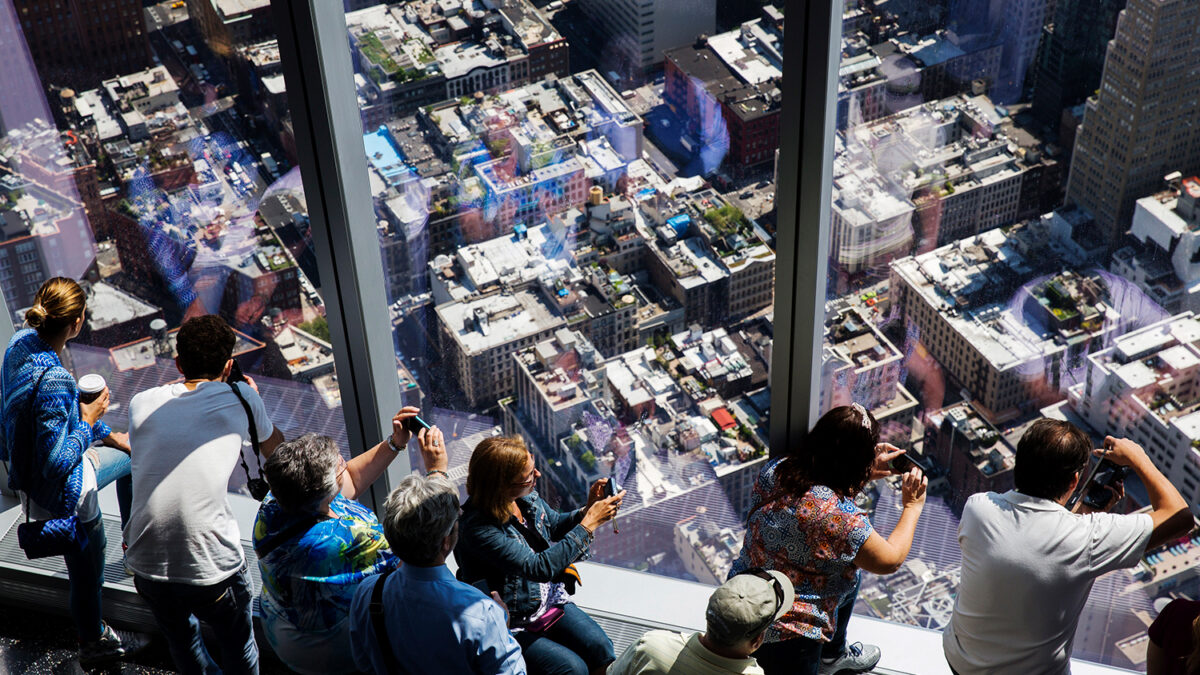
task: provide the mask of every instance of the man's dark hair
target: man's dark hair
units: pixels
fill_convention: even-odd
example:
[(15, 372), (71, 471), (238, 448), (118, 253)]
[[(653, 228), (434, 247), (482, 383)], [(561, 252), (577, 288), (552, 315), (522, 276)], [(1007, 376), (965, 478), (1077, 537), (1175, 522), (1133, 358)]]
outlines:
[(1026, 495), (1053, 500), (1059, 499), (1067, 492), (1076, 473), (1085, 468), (1092, 449), (1092, 444), (1088, 436), (1076, 426), (1068, 422), (1050, 419), (1040, 419), (1027, 430), (1018, 443), (1014, 471), (1015, 488)]
[(234, 333), (223, 318), (215, 315), (206, 315), (190, 319), (183, 323), (176, 336), (176, 347), (179, 367), (186, 379), (214, 379), (221, 375), (226, 364), (231, 357), (236, 340)]

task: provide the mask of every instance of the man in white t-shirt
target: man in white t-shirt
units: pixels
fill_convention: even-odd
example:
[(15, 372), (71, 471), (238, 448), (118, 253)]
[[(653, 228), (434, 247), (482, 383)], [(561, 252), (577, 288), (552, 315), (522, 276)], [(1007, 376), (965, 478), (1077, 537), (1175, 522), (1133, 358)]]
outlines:
[[(1192, 521), (1186, 502), (1138, 445), (1126, 439), (1106, 438), (1103, 449), (1093, 451), (1088, 436), (1072, 424), (1047, 418), (1035, 422), (1018, 443), (1014, 473), (1015, 490), (1000, 494), (990, 492), (973, 495), (967, 500), (958, 532), (963, 557), (962, 576), (951, 621), (944, 632), (943, 645), (948, 664), (960, 675), (991, 673), (1069, 674), (1072, 645), (1077, 623), (1095, 579), (1109, 571), (1135, 566), (1146, 550), (1186, 533)], [(1146, 486), (1152, 509), (1149, 513), (1122, 515), (1099, 512), (1070, 513), (1064, 506), (1078, 486), (1091, 454), (1131, 468)], [(1114, 490), (1108, 506), (1119, 502), (1119, 493)]]
[[(204, 647), (198, 619), (208, 623), (219, 641), (225, 672), (258, 673), (258, 653), (252, 630), (251, 594), (239, 529), (227, 499), (227, 482), (238, 463), (244, 441), (249, 440), (249, 415), (227, 380), (233, 365), (234, 333), (222, 318), (210, 315), (189, 319), (178, 330), (176, 364), (186, 381), (154, 388), (137, 394), (130, 403), (133, 491), (131, 516), (124, 532), (128, 546), (126, 562), (135, 575), (135, 586), (146, 601), (165, 636), (175, 663), (182, 672), (214, 672), (218, 667)], [(263, 456), (268, 457), (283, 438), (267, 416), (252, 379), (235, 385), (252, 414)]]
[(762, 645), (766, 629), (792, 607), (794, 600), (794, 588), (789, 578), (781, 572), (758, 569), (746, 571), (731, 578), (714, 592), (709, 601), (706, 614), (706, 632), (687, 634), (661, 630), (649, 631), (635, 643), (631, 644), (608, 669), (608, 675), (667, 675), (677, 673), (693, 675), (762, 675), (763, 671), (751, 654)]

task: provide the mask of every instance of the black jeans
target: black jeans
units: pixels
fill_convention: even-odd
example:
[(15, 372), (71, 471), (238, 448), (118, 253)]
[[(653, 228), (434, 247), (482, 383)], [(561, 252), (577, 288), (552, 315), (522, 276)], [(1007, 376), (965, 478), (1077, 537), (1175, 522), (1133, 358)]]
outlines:
[(836, 609), (835, 624), (835, 632), (832, 640), (828, 642), (804, 638), (795, 638), (778, 642), (764, 643), (753, 655), (766, 675), (817, 675), (822, 655), (829, 658), (841, 655), (845, 650), (847, 628), (857, 596), (858, 586), (848, 595)]
[(135, 576), (134, 585), (151, 610), (158, 625), (165, 635), (170, 652), (179, 670), (186, 675), (212, 675), (222, 672), (205, 647), (201, 633), (200, 620), (208, 623), (216, 635), (224, 672), (252, 675), (258, 674), (258, 652), (252, 625), (252, 599), (248, 574), (244, 568), (224, 581), (213, 585), (203, 586), (155, 581)]

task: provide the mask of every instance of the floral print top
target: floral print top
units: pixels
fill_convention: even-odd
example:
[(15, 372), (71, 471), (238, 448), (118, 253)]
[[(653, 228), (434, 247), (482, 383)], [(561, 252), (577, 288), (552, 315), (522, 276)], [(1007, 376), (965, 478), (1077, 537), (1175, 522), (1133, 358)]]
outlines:
[[(372, 511), (359, 503), (338, 495), (329, 506), (336, 517), (324, 519), (316, 523), (303, 534), (277, 547), (259, 560), (262, 583), (262, 600), (264, 615), (281, 616), (299, 630), (319, 632), (337, 626), (347, 617), (351, 600), (360, 581), (369, 576), (381, 573), (398, 565), (398, 558), (391, 552), (379, 522)], [(270, 494), (261, 505), (254, 529), (255, 548), (277, 536), (299, 518), (284, 511)]]
[(822, 641), (831, 641), (834, 632), (837, 606), (858, 587), (858, 568), (852, 561), (873, 530), (868, 517), (851, 499), (840, 498), (828, 487), (817, 485), (800, 497), (777, 492), (777, 470), (780, 459), (766, 465), (757, 479), (752, 496), (751, 511), (742, 551), (731, 571), (731, 575), (756, 567), (777, 570), (786, 574), (795, 586), (795, 601), (790, 611), (767, 630), (766, 642), (775, 642), (801, 637)]

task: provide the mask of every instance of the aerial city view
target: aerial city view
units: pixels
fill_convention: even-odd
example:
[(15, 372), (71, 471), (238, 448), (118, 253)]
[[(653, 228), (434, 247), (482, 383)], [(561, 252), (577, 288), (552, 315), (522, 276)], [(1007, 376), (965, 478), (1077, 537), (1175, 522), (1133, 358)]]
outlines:
[[(759, 0), (345, 0), (345, 28), (374, 213), (378, 244), (402, 399), (447, 433), (452, 478), (462, 492), (472, 448), (488, 435), (521, 433), (536, 457), (542, 496), (563, 508), (580, 506), (592, 481), (609, 476), (627, 490), (619, 528), (598, 530), (592, 561), (711, 584), (723, 582), (742, 545), (752, 484), (768, 458), (776, 257), (776, 196), (784, 80), (785, 3)], [(821, 410), (856, 402), (873, 411), (887, 440), (914, 455), (930, 477), (930, 499), (908, 560), (895, 575), (865, 577), (856, 612), (938, 630), (949, 620), (960, 575), (957, 523), (967, 496), (1010, 489), (1017, 438), (1042, 417), (1070, 420), (1094, 437), (1125, 436), (1139, 443), (1191, 504), (1200, 504), (1200, 27), (1200, 4), (1190, 0), (844, 0), (830, 207)], [(59, 275), (86, 281), (89, 315), (68, 356), (77, 368), (105, 375), (113, 392), (115, 429), (134, 393), (178, 378), (172, 358), (175, 332), (189, 316), (220, 313), (237, 332), (236, 360), (258, 379), (267, 409), (288, 439), (310, 430), (345, 439), (346, 427), (270, 0), (120, 0), (103, 4), (0, 0), (0, 62), (0, 81), (11, 94), (0, 118), (0, 281), (7, 309), (18, 325), (44, 279)], [(1098, 580), (1075, 639), (1075, 657), (1131, 668), (1145, 666), (1146, 629), (1164, 598), (1200, 598), (1198, 533)], [(889, 532), (900, 516), (898, 482), (883, 478), (861, 498), (877, 529)], [(1131, 478), (1122, 510), (1144, 508), (1147, 495)]]

